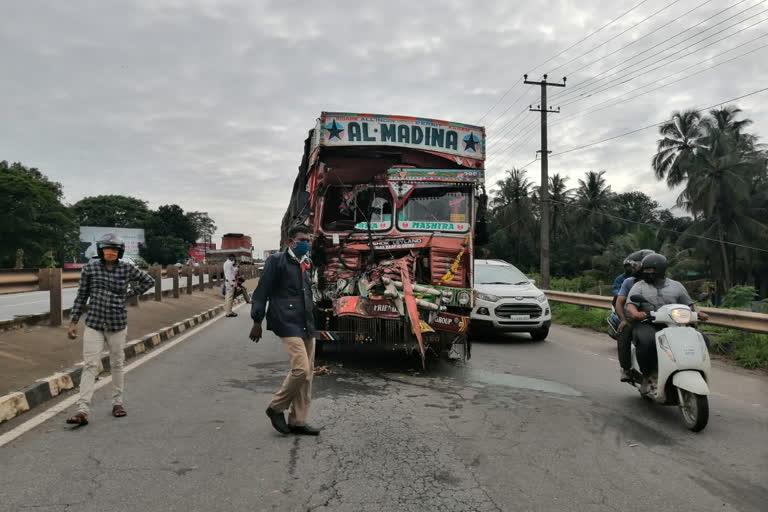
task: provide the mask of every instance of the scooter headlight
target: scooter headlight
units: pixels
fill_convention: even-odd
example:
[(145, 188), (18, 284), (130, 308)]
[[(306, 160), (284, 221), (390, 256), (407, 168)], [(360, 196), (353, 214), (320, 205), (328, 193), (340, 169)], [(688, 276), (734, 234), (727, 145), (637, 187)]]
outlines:
[(686, 308), (675, 308), (670, 313), (670, 317), (678, 324), (687, 324), (691, 322), (692, 318), (692, 313), (690, 309)]

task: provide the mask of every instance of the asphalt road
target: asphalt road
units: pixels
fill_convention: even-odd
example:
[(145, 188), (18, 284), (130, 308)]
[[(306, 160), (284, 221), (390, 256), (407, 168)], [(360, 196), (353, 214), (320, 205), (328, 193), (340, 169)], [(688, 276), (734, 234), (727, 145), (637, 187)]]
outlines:
[(312, 423), (325, 429), (319, 438), (281, 437), (271, 429), (263, 410), (286, 373), (287, 363), (279, 341), (270, 336), (256, 346), (245, 338), (250, 323), (243, 308), (238, 319), (221, 319), (127, 374), (128, 418), (109, 418), (109, 387), (96, 392), (91, 425), (71, 431), (63, 423), (71, 408), (0, 448), (0, 508), (4, 511), (105, 511), (152, 510), (185, 511), (471, 511), (764, 511), (768, 496), (768, 378), (719, 366), (714, 370), (711, 423), (700, 435), (683, 429), (676, 409), (647, 404), (628, 385), (619, 383), (613, 347), (609, 339), (566, 328), (554, 328), (550, 340), (536, 344), (523, 336), (476, 344), (472, 361), (466, 365), (438, 364), (427, 372), (390, 358), (324, 358), (334, 373), (316, 377)]
[[(49, 297), (50, 295), (48, 291), (39, 291), (37, 292), (31, 292), (0, 295), (0, 320), (10, 320), (17, 316), (47, 313), (50, 309)], [(77, 287), (65, 288), (62, 291), (62, 297), (64, 308), (67, 309), (71, 307), (77, 294)], [(173, 285), (173, 278), (164, 278), (162, 281), (162, 290), (172, 289)], [(180, 286), (186, 287), (186, 276), (180, 277)], [(197, 286), (199, 283), (199, 276), (194, 276), (193, 283)], [(204, 275), (204, 280), (208, 283), (208, 275)], [(154, 288), (147, 292), (148, 293), (154, 293)]]

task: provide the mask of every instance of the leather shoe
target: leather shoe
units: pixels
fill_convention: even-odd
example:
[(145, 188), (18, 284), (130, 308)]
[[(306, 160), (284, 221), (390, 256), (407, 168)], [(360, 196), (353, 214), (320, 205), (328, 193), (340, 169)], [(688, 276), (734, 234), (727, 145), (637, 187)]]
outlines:
[(266, 413), (270, 419), (273, 427), (281, 434), (288, 434), (292, 432), (291, 428), (288, 425), (285, 420), (284, 413), (276, 411), (270, 408), (267, 408)]
[(318, 436), (321, 430), (307, 425), (299, 426), (294, 426), (289, 426), (291, 433), (297, 435)]

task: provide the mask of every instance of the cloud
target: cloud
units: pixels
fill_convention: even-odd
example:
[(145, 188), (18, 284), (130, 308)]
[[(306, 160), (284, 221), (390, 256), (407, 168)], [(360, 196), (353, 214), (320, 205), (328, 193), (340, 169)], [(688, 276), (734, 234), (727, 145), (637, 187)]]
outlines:
[[(16, 4), (0, 17), (0, 59), (4, 64), (0, 88), (4, 122), (0, 127), (0, 158), (34, 165), (63, 184), (68, 202), (90, 195), (120, 193), (147, 199), (152, 206), (175, 202), (187, 210), (209, 211), (223, 232), (249, 232), (258, 250), (276, 247), (280, 221), (288, 200), (307, 133), (322, 110), (373, 112), (422, 116), (474, 123), (513, 85), (513, 89), (482, 122), (488, 127), (489, 176), (497, 179), (505, 169), (530, 163), (539, 147), (538, 118), (523, 107), (539, 102), (536, 88), (519, 84), (523, 73), (530, 71), (533, 79), (548, 71), (553, 78), (568, 74), (568, 86), (559, 99), (579, 99), (551, 116), (550, 149), (556, 153), (667, 118), (673, 110), (707, 105), (763, 87), (768, 78), (762, 51), (633, 100), (590, 114), (594, 105), (648, 83), (646, 90), (658, 86), (660, 78), (758, 36), (762, 24), (646, 75), (641, 64), (637, 78), (585, 99), (571, 92), (598, 73), (718, 12), (723, 6), (708, 5), (613, 56), (608, 54), (701, 3), (686, 0), (576, 61), (570, 60), (637, 23), (667, 3), (653, 0), (552, 61), (547, 60), (633, 5), (633, 0), (580, 2), (557, 0), (534, 2), (395, 1), (374, 3), (225, 0), (164, 0), (43, 2), (34, 0)], [(654, 180), (648, 167), (657, 136), (653, 129), (551, 159), (550, 169), (570, 177), (572, 187), (585, 171), (605, 169), (615, 191), (642, 189), (669, 206), (677, 194)], [(759, 134), (768, 119), (764, 98), (757, 96), (739, 102)], [(715, 31), (722, 15), (696, 29)], [(532, 178), (538, 177), (538, 162), (527, 167)], [(602, 56), (606, 58), (579, 72), (579, 67)], [(648, 63), (667, 55), (654, 50)], [(729, 35), (755, 19), (720, 35)]]

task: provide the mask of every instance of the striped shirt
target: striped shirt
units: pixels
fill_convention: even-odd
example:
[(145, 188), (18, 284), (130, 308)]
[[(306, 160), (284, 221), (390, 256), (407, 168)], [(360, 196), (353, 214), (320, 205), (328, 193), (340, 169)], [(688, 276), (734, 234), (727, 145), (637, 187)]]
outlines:
[[(119, 331), (127, 328), (127, 311), (125, 305), (126, 299), (135, 295), (140, 295), (147, 291), (154, 286), (155, 281), (149, 274), (124, 261), (117, 261), (110, 270), (100, 259), (93, 259), (82, 270), (78, 292), (71, 310), (70, 317), (72, 323), (77, 323), (84, 310), (87, 301), (88, 311), (86, 321), (87, 326), (100, 331)], [(137, 286), (128, 287), (130, 282), (138, 282)]]

